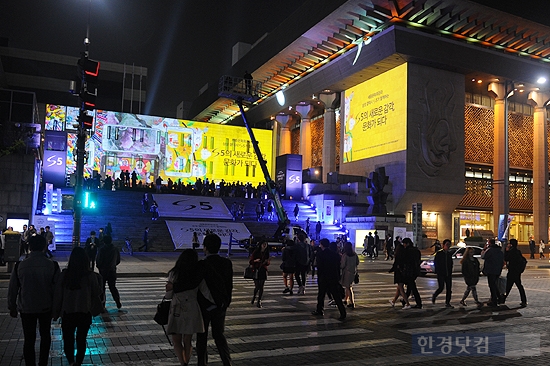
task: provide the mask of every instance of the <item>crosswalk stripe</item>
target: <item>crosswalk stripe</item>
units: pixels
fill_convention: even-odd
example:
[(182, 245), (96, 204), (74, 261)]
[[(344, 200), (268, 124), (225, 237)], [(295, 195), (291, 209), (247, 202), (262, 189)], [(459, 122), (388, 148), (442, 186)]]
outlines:
[[(335, 352), (349, 350), (372, 355), (366, 359), (337, 362), (316, 363), (317, 366), (339, 366), (368, 365), (391, 366), (398, 364), (419, 363), (422, 359), (411, 357), (410, 351), (403, 354), (403, 348), (408, 349), (409, 343), (403, 340), (412, 334), (422, 332), (490, 331), (503, 325), (498, 319), (492, 320), (486, 318), (506, 314), (507, 309), (491, 313), (486, 310), (482, 312), (468, 308), (449, 310), (443, 308), (443, 298), (434, 306), (428, 302), (427, 310), (401, 310), (400, 305), (392, 309), (388, 301), (395, 295), (395, 285), (366, 282), (353, 287), (360, 298), (355, 309), (348, 309), (348, 317), (344, 323), (337, 320), (339, 310), (325, 302), (325, 316), (320, 318), (313, 317), (310, 313), (317, 303), (317, 284), (308, 282), (305, 295), (283, 295), (282, 279), (273, 277), (266, 282), (262, 301), (263, 309), (250, 304), (254, 286), (248, 281), (236, 278), (231, 307), (227, 310), (225, 333), (232, 351), (231, 356), (236, 362), (269, 364), (271, 358), (280, 364), (286, 355), (308, 355), (319, 352)], [(162, 330), (152, 319), (157, 304), (164, 295), (165, 278), (145, 279), (125, 279), (117, 282), (123, 305), (122, 312), (115, 309), (109, 289), (107, 295), (109, 313), (95, 318), (88, 336), (88, 354), (114, 366), (126, 366), (129, 361), (118, 361), (129, 355), (136, 357), (130, 363), (136, 366), (158, 366), (178, 363), (172, 349), (166, 340)], [(60, 323), (56, 322), (52, 328), (52, 356), (59, 360), (63, 355)], [(403, 337), (381, 336), (374, 330), (395, 327), (396, 321), (408, 323), (406, 328), (395, 328)], [(510, 327), (530, 327), (521, 316), (505, 318)], [(210, 334), (209, 339), (209, 361), (219, 364), (220, 359)], [(419, 287), (422, 299), (430, 299), (434, 286)], [(142, 353), (155, 353), (155, 359), (139, 361)], [(478, 317), (484, 321), (462, 324), (459, 319), (466, 317), (470, 320)], [(546, 317), (529, 317), (529, 322), (546, 322)], [(513, 312), (537, 312), (535, 308), (530, 307)], [(394, 354), (387, 354), (384, 350), (396, 348), (402, 349)], [(299, 345), (303, 339), (310, 339), (306, 346)], [(21, 342), (22, 332), (20, 338), (1, 342)], [(136, 343), (127, 343), (126, 339), (139, 339)], [(435, 323), (434, 319), (445, 319), (444, 323)], [(191, 364), (196, 364), (196, 356), (192, 355)], [(86, 356), (85, 363), (90, 362), (90, 356)], [(430, 357), (431, 362), (440, 358)]]

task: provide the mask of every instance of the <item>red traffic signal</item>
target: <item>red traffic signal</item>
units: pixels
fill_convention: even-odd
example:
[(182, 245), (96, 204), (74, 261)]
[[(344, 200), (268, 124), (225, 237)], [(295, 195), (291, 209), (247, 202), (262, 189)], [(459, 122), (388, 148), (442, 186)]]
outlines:
[(89, 130), (93, 128), (93, 116), (91, 116), (87, 114), (83, 111), (81, 111), (78, 117), (78, 119), (80, 123), (82, 128), (86, 130)]
[(90, 60), (84, 53), (77, 63), (79, 76), (84, 83), (96, 84), (98, 76), (100, 65), (99, 61)]

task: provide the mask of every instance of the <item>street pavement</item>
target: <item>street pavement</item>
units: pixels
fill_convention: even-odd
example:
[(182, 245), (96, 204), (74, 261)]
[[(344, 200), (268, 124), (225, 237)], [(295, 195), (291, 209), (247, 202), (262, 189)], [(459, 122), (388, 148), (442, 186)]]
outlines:
[[(391, 307), (388, 301), (394, 296), (393, 274), (388, 273), (391, 261), (360, 259), (360, 284), (354, 285), (357, 307), (349, 310), (346, 320), (339, 322), (337, 309), (326, 305), (324, 317), (311, 316), (317, 301), (316, 280), (309, 276), (305, 295), (282, 295), (283, 285), (279, 267), (281, 256), (273, 257), (261, 309), (250, 304), (253, 282), (241, 277), (247, 262), (246, 255), (236, 253), (231, 256), (235, 273), (233, 300), (226, 317), (226, 334), (235, 365), (401, 365), (547, 365), (550, 360), (548, 301), (550, 293), (550, 272), (548, 260), (530, 260), (523, 278), (529, 305), (521, 309), (518, 291), (513, 288), (506, 305), (496, 309), (487, 308), (475, 309), (471, 296), (467, 301), (471, 306), (461, 307), (458, 303), (465, 288), (463, 277), (453, 277), (453, 309), (444, 308), (444, 292), (433, 305), (429, 299), (438, 284), (434, 276), (420, 277), (417, 282), (423, 301), (423, 309), (402, 310), (399, 306)], [(122, 310), (118, 311), (107, 289), (107, 313), (95, 318), (88, 336), (88, 350), (84, 365), (178, 365), (177, 360), (161, 328), (152, 320), (157, 303), (162, 299), (167, 271), (174, 265), (179, 252), (166, 253), (136, 253), (132, 256), (123, 255), (119, 270), (118, 288), (121, 294)], [(20, 319), (11, 319), (5, 305), (0, 313), (0, 366), (23, 365), (22, 354), (23, 339)], [(425, 334), (427, 339), (432, 333), (444, 333), (454, 341), (449, 355), (442, 354), (442, 338), (434, 342), (431, 355), (414, 355), (420, 334)], [(50, 365), (66, 365), (59, 322), (53, 322)], [(491, 341), (505, 337), (505, 350), (492, 349), (487, 356), (480, 345), (474, 346), (475, 337), (488, 336)], [(214, 342), (209, 341), (209, 365), (221, 365)], [(0, 301), (6, 304), (8, 280), (6, 275), (0, 277)], [(484, 277), (477, 286), (480, 298), (486, 301), (490, 294)], [(467, 349), (474, 352), (460, 354), (459, 341), (468, 338), (472, 343)], [(58, 252), (55, 256), (63, 269), (70, 253)], [(193, 356), (190, 365), (196, 365), (197, 359)]]

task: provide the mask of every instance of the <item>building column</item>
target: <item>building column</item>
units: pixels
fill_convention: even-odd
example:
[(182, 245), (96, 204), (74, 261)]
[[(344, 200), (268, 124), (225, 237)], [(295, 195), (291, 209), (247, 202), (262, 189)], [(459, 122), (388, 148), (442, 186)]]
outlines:
[(548, 179), (548, 154), (546, 111), (546, 105), (550, 98), (550, 94), (533, 91), (528, 94), (528, 102), (534, 107), (533, 142), (533, 222), (534, 230), (533, 234), (537, 243), (542, 238), (547, 244), (548, 240), (548, 215), (549, 207), (548, 200), (549, 196)]
[(501, 214), (509, 214), (509, 184), (505, 184), (508, 180), (508, 163), (507, 144), (508, 144), (506, 131), (507, 123), (507, 118), (505, 108), (506, 89), (505, 84), (499, 83), (491, 83), (488, 87), (489, 93), (495, 98), (494, 115), (494, 144), (493, 167), (493, 183), (492, 187), (493, 197), (493, 231), (495, 236), (498, 235), (499, 218)]
[(323, 175), (322, 179), (324, 183), (327, 183), (327, 176), (329, 172), (336, 172), (336, 150), (335, 152), (336, 144), (336, 119), (334, 103), (337, 99), (338, 95), (337, 93), (321, 93), (318, 98), (325, 104), (324, 123), (323, 143), (322, 152), (322, 163)]
[(277, 156), (283, 155), (291, 153), (291, 135), (289, 127), (289, 123), (292, 119), (290, 115), (277, 115), (275, 121), (280, 127), (280, 132), (278, 150)]
[(441, 242), (445, 239), (450, 239), (454, 243), (453, 236), (453, 220), (452, 213), (439, 212), (437, 219), (437, 237)]
[(302, 169), (306, 169), (311, 167), (312, 156), (311, 149), (311, 114), (314, 110), (313, 105), (296, 105), (296, 111), (301, 115), (300, 134), (300, 155), (302, 155)]

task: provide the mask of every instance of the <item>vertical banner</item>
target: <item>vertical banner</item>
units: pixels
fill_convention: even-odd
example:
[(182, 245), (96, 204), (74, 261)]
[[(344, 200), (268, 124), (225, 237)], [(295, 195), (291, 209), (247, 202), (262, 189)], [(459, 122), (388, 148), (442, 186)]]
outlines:
[(324, 204), (323, 216), (322, 221), (326, 224), (332, 224), (334, 221), (334, 200), (324, 200)]
[(498, 240), (505, 242), (507, 241), (509, 229), (512, 219), (513, 221), (513, 215), (501, 214), (499, 217), (498, 236)]
[(53, 203), (53, 184), (51, 183), (46, 183), (45, 186), (45, 194), (46, 198), (45, 202), (45, 206), (44, 211), (43, 209), (44, 214), (48, 214), (52, 213)]

